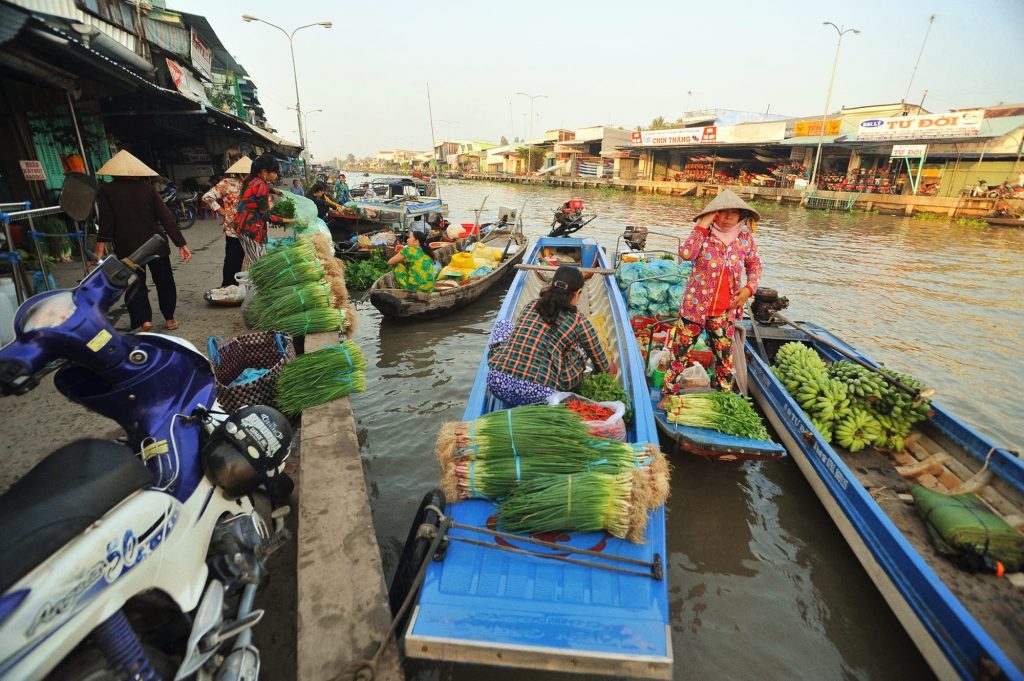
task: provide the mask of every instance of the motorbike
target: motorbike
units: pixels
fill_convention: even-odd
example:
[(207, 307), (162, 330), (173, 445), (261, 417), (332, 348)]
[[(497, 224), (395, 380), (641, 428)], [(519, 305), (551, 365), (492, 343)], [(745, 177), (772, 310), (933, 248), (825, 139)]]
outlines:
[(1024, 198), (1024, 186), (1016, 184), (1011, 184), (1007, 181), (1003, 181), (1000, 185), (990, 188), (985, 195), (989, 198), (1007, 198), (1011, 199)]
[(595, 219), (596, 215), (588, 216), (584, 215), (585, 205), (581, 199), (571, 199), (554, 211), (553, 219), (548, 237), (567, 237), (581, 229)]
[[(15, 339), (0, 349), (0, 395), (23, 395), (54, 369), (54, 386), (69, 399), (118, 423), (127, 434), (124, 442), (88, 438), (76, 440), (49, 454), (0, 498), (0, 646), (0, 679), (257, 679), (260, 665), (259, 651), (252, 643), (252, 629), (264, 615), (255, 605), (256, 588), (266, 579), (266, 558), (290, 538), (284, 523), (292, 481), (282, 470), (290, 448), (291, 430), (285, 416), (266, 406), (250, 406), (225, 415), (216, 400), (216, 382), (208, 359), (185, 340), (153, 333), (120, 334), (108, 323), (107, 311), (167, 241), (158, 234), (125, 260), (107, 257), (73, 289), (49, 291), (24, 301), (14, 318)], [(273, 530), (253, 506), (260, 489), (271, 498)]]
[(161, 197), (176, 220), (178, 227), (183, 230), (191, 228), (194, 224), (198, 214), (198, 192), (180, 192), (172, 182), (161, 192)]

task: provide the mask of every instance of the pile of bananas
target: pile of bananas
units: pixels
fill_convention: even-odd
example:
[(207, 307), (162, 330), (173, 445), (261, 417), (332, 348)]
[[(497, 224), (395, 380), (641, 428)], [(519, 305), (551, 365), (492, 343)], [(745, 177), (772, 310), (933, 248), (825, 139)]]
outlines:
[[(869, 445), (880, 449), (903, 450), (905, 438), (914, 424), (926, 418), (930, 411), (930, 402), (919, 398), (916, 402), (912, 396), (894, 386), (877, 373), (847, 360), (840, 360), (827, 367), (815, 350), (802, 343), (790, 342), (779, 349), (772, 371), (811, 418), (812, 423), (827, 442), (835, 441), (853, 453)], [(924, 385), (907, 375), (883, 368), (883, 372), (916, 390), (924, 390)]]

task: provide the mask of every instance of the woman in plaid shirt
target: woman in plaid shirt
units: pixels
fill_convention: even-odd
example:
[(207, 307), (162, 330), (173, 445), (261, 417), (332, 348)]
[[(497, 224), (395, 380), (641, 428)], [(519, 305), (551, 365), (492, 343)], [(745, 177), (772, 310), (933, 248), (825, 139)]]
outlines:
[(584, 283), (583, 276), (576, 267), (560, 266), (554, 275), (551, 284), (542, 291), (538, 299), (527, 304), (515, 324), (504, 320), (495, 324), (488, 361), (488, 388), (493, 395), (511, 406), (543, 402), (555, 391), (570, 391), (582, 381), (586, 368), (586, 359), (591, 359), (595, 372), (609, 372), (610, 364), (592, 324), (576, 308)]

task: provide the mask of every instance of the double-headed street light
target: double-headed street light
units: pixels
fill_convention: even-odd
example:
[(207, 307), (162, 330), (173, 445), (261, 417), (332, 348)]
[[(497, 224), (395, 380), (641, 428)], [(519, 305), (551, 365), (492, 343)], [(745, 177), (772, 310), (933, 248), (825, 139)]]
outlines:
[(847, 33), (860, 34), (858, 29), (841, 27), (831, 22), (823, 22), (823, 25), (830, 26), (836, 30), (838, 35), (837, 46), (833, 64), (832, 72), (828, 88), (823, 115), (819, 132), (819, 136), (815, 160), (810, 181), (810, 185), (812, 189), (816, 187), (816, 178), (821, 156), (821, 150), (823, 138), (837, 66), (840, 49), (843, 36)]
[(538, 98), (547, 98), (547, 96), (541, 94), (533, 95), (522, 92), (518, 92), (517, 95), (525, 96), (530, 99), (530, 111), (529, 130), (527, 143), (528, 151), (528, 158), (527, 175), (532, 171), (532, 137), (533, 115), (533, 108), (534, 100)]
[[(332, 28), (332, 22), (328, 21), (321, 21), (301, 26), (289, 32), (285, 29), (275, 24), (251, 15), (246, 14), (241, 16), (244, 22), (251, 22), (255, 21), (260, 22), (280, 30), (288, 38), (291, 55), (293, 70), (293, 77), (296, 95), (296, 107), (299, 130), (300, 144), (305, 150), (306, 144), (299, 92), (299, 88), (297, 78), (297, 71), (294, 54), (294, 50), (293, 37), (298, 31), (308, 27), (319, 26), (326, 28)], [(308, 171), (307, 164), (303, 162), (304, 178), (308, 181)]]

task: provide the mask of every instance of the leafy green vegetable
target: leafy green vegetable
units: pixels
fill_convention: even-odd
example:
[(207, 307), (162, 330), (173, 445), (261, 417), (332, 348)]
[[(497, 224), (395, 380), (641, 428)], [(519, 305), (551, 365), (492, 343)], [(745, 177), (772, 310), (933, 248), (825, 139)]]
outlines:
[(346, 262), (345, 273), (346, 287), (352, 290), (366, 290), (378, 279), (390, 270), (382, 250), (376, 250), (368, 259)]
[(290, 219), (295, 217), (295, 206), (290, 197), (284, 197), (275, 202), (271, 210), (271, 214), (286, 219)]
[(628, 393), (620, 384), (617, 378), (607, 373), (595, 373), (584, 380), (577, 389), (578, 394), (598, 402), (613, 401), (623, 402), (628, 407), (624, 417), (625, 423), (631, 423), (633, 418), (633, 410), (631, 406)]

